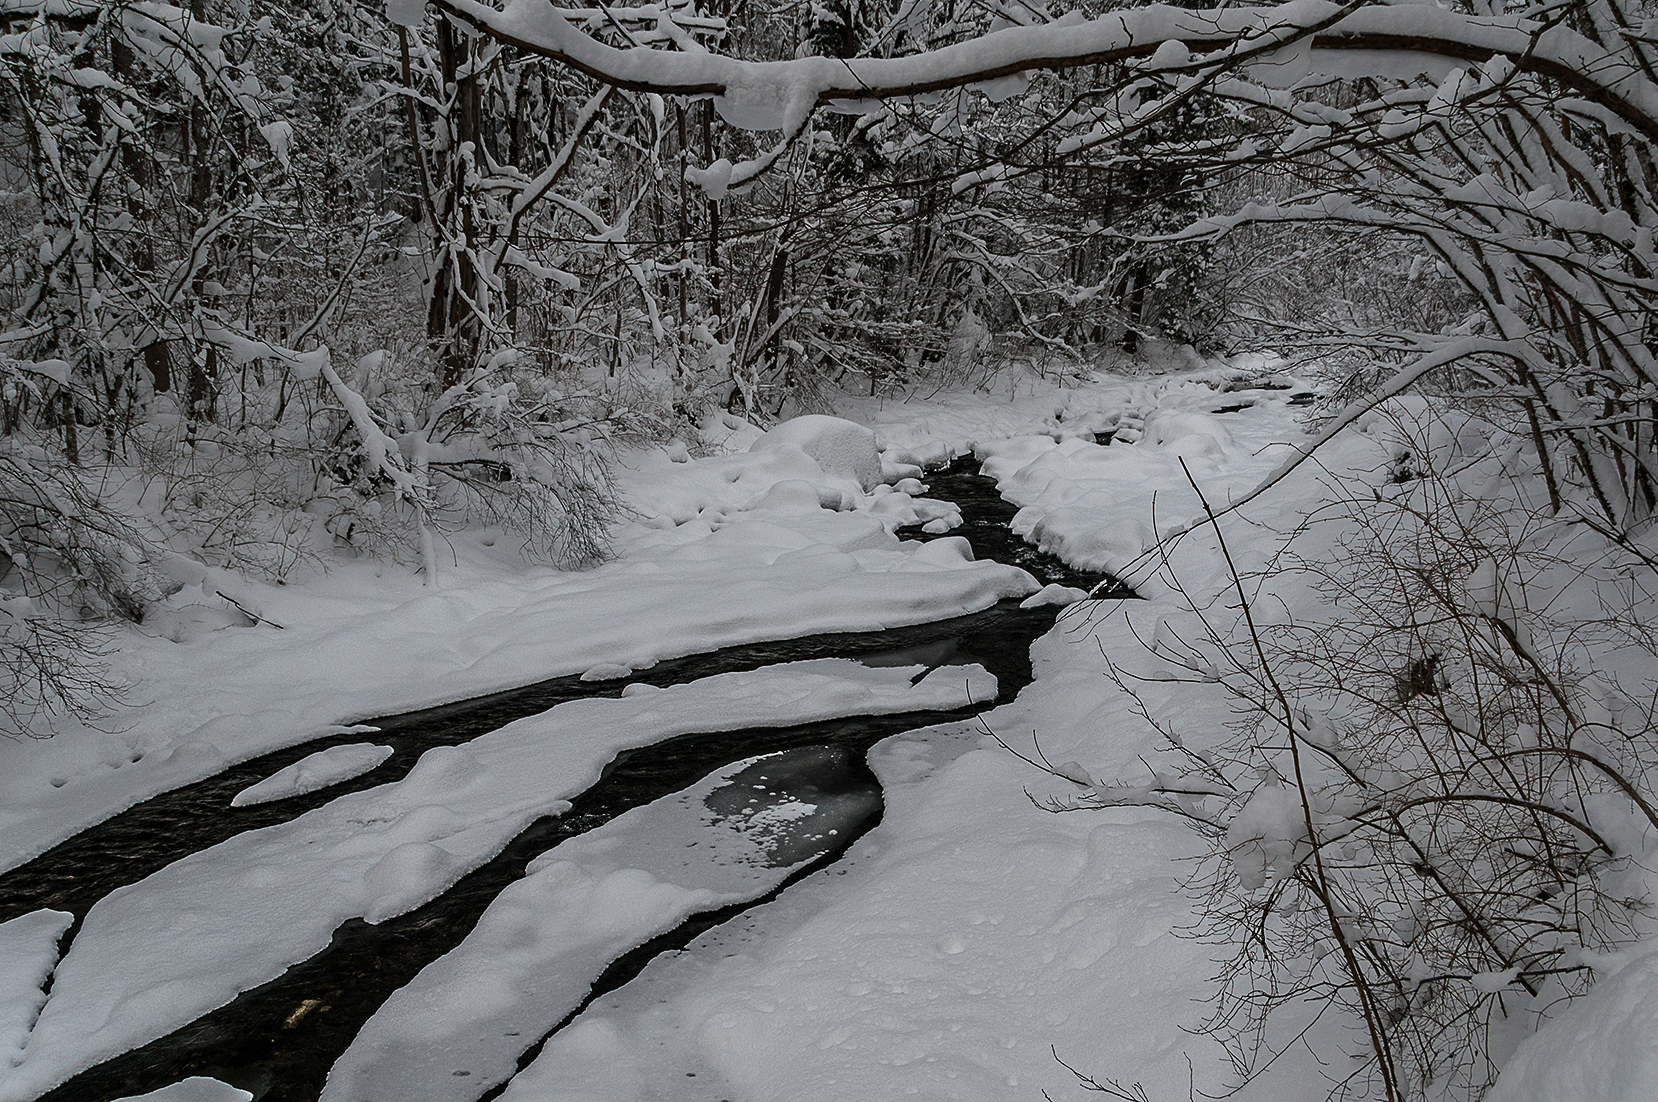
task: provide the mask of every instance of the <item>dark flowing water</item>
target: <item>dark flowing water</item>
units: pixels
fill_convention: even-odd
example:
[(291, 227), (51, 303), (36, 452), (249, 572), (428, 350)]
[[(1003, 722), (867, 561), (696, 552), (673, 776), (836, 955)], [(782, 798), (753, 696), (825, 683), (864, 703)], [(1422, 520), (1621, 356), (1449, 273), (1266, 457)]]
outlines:
[[(1005, 682), (1018, 680), (1025, 644), (1000, 642), (998, 636), (1024, 637), (1026, 617), (1013, 601), (1003, 606), (942, 621), (875, 632), (826, 634), (739, 646), (663, 662), (646, 671), (612, 681), (586, 682), (573, 675), (475, 699), (364, 722), (380, 732), (331, 735), (252, 758), (202, 781), (158, 795), (76, 835), (34, 859), (0, 875), (0, 922), (45, 906), (83, 916), (93, 903), (118, 887), (139, 880), (182, 857), (246, 831), (287, 821), (346, 793), (401, 779), (428, 748), (462, 743), (509, 723), (575, 699), (619, 696), (625, 685), (638, 681), (661, 687), (689, 682), (720, 673), (755, 669), (777, 663), (842, 656), (887, 664), (980, 662)], [(393, 746), (394, 754), (374, 770), (309, 794), (238, 808), (229, 806), (235, 793), (301, 758), (332, 745), (364, 742)]]
[[(962, 508), (963, 524), (949, 533), (933, 536), (911, 529), (900, 533), (906, 537), (927, 540), (957, 536), (966, 537), (977, 559), (991, 559), (1023, 568), (1044, 584), (1057, 584), (1087, 590), (1108, 579), (1106, 574), (1077, 570), (1023, 540), (1012, 531), (1012, 522), (1019, 508), (998, 495), (994, 480), (978, 474), (978, 463), (970, 454), (927, 476), (928, 496), (954, 502)], [(1097, 596), (1118, 598), (1134, 596), (1131, 588), (1113, 579)]]
[[(826, 791), (879, 788), (863, 762), (869, 746), (895, 733), (970, 718), (997, 702), (985, 701), (963, 709), (846, 718), (796, 726), (686, 735), (620, 754), (565, 814), (536, 820), (495, 858), (419, 909), (375, 926), (356, 919), (338, 928), (329, 948), (176, 1032), (89, 1069), (43, 1097), (41, 1102), (100, 1102), (153, 1090), (192, 1075), (207, 1075), (251, 1091), (260, 1102), (313, 1102), (330, 1067), (368, 1018), (390, 994), (466, 937), (497, 893), (522, 876), (527, 863), (541, 853), (630, 809), (687, 787), (719, 767), (765, 752), (811, 746), (841, 748), (831, 759), (855, 764), (823, 782)], [(460, 742), (571, 699), (616, 695), (633, 679), (661, 686), (808, 657), (852, 657), (877, 665), (980, 663), (997, 676), (1002, 701), (1032, 681), (1028, 646), (1055, 622), (1055, 608), (1023, 610), (1006, 601), (980, 613), (883, 632), (827, 634), (730, 648), (662, 663), (634, 678), (598, 683), (565, 677), (478, 699), (370, 721), (380, 732), (337, 735), (261, 756), (211, 778), (139, 804), (0, 877), (0, 920), (47, 905), (83, 915), (98, 898), (179, 858), (244, 831), (290, 819), (343, 793), (398, 779), (429, 747)], [(1073, 571), (1020, 541), (1006, 527), (1015, 509), (996, 496), (993, 482), (972, 472), (969, 459), (930, 477), (931, 496), (954, 500), (963, 507), (964, 525), (953, 534), (967, 536), (977, 556), (1019, 564), (1043, 581), (1089, 588), (1102, 577)], [(325, 746), (362, 740), (393, 746), (393, 757), (366, 774), (310, 794), (244, 808), (229, 807), (238, 790)], [(615, 961), (594, 986), (591, 999), (632, 979), (655, 954), (682, 947), (703, 931), (775, 896), (800, 878), (829, 865), (880, 819), (878, 800), (864, 822), (836, 838), (836, 844), (764, 898), (700, 915)]]

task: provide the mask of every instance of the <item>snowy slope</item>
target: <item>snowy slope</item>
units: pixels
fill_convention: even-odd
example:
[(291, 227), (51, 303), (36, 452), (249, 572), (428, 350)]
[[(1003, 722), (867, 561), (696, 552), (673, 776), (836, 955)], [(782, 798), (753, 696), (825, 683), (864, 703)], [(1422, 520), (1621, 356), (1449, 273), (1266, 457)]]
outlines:
[(1658, 952), (1647, 952), (1600, 980), (1587, 995), (1524, 1042), (1508, 1063), (1484, 1102), (1551, 1102), (1568, 1098), (1576, 1102), (1644, 1102), (1658, 1096)]

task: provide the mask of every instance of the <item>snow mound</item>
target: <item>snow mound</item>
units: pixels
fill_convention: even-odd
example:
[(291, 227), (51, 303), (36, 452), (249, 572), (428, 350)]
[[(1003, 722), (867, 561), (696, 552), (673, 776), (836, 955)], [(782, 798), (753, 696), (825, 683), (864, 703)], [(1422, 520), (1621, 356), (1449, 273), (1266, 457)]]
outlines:
[[(371, 866), (363, 878), (366, 895), (370, 901), (362, 916), (367, 923), (376, 924), (410, 911), (432, 898), (434, 885), (442, 887), (451, 884), (469, 869), (463, 858), (434, 842), (412, 841), (392, 849)], [(445, 818), (441, 812), (432, 819)]]
[(392, 747), (367, 743), (354, 743), (335, 746), (312, 754), (237, 793), (230, 802), (233, 808), (274, 801), (315, 791), (360, 775), (377, 767), (393, 754)]
[(1054, 583), (1046, 586), (1020, 603), (1020, 608), (1027, 609), (1045, 606), (1067, 607), (1087, 598), (1089, 594), (1083, 590)]
[(699, 425), (698, 430), (703, 446), (713, 454), (721, 455), (745, 452), (762, 434), (761, 430), (746, 420), (734, 414), (723, 412), (714, 412), (707, 415)]
[(925, 438), (908, 446), (898, 447), (889, 446), (883, 453), (883, 462), (895, 466), (911, 466), (926, 471), (947, 466), (956, 456), (948, 441), (931, 438)]
[(873, 431), (850, 421), (826, 415), (805, 415), (781, 423), (753, 442), (750, 451), (762, 451), (786, 447), (797, 447), (816, 462), (826, 473), (847, 475), (856, 479), (864, 492), (868, 492), (883, 481), (881, 457)]
[(1156, 445), (1176, 455), (1188, 458), (1220, 456), (1222, 447), (1232, 444), (1232, 436), (1215, 415), (1200, 412), (1175, 409), (1158, 409), (1145, 418), (1141, 442)]

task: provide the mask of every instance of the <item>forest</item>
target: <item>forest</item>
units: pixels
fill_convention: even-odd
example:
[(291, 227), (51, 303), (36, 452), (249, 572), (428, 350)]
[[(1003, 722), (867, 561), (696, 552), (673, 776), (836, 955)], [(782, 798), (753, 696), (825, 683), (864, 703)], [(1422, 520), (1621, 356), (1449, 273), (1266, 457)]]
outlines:
[[(0, 1100), (451, 1099), (1065, 1098), (1648, 1099), (1658, 1087), (1658, 626), (1658, 7), (1646, 0), (1054, 0), (678, 0), (618, 6), (543, 0), (0, 0)], [(675, 739), (732, 734), (695, 766), (673, 764)], [(604, 786), (662, 749), (651, 780)]]

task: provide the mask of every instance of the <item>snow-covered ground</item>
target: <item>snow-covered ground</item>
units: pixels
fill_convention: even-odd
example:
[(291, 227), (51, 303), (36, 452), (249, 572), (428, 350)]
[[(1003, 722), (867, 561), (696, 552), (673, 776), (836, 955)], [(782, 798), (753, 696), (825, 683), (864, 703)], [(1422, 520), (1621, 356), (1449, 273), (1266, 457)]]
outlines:
[(872, 669), (848, 660), (820, 660), (717, 676), (667, 689), (631, 685), (621, 698), (574, 701), (487, 733), (464, 746), (429, 749), (404, 780), (347, 795), (287, 823), (245, 833), (180, 860), (149, 877), (112, 892), (92, 908), (54, 976), (53, 991), (10, 1075), (0, 1086), (0, 1100), (24, 1102), (97, 1062), (162, 1036), (327, 947), (334, 929), (352, 917), (378, 923), (426, 903), (500, 850), (535, 818), (569, 808), (568, 800), (596, 781), (604, 764), (619, 751), (691, 732), (801, 723), (837, 716), (955, 707), (995, 695), (994, 679), (976, 667)]
[[(891, 529), (953, 511), (883, 485), (867, 496), (851, 474), (828, 473), (796, 447), (677, 464), (663, 452), (643, 453), (623, 475), (639, 518), (621, 531), (617, 561), (580, 574), (525, 567), (499, 531), (457, 534), (442, 587), (433, 590), (401, 567), (349, 562), (307, 586), (239, 584), (237, 596), (277, 625), (185, 633), (185, 642), (129, 630), (112, 662), (114, 675), (131, 682), (134, 703), (100, 729), (70, 729), (43, 743), (0, 740), (0, 869), (16, 866), (79, 830), (145, 798), (213, 774), (229, 763), (335, 731), (373, 716), (462, 699), (563, 674), (615, 675), (666, 659), (734, 644), (821, 632), (872, 630), (975, 611), (1040, 588), (1024, 571), (971, 559), (962, 542), (901, 543)], [(199, 589), (185, 589), (172, 604), (209, 603)]]
[[(1190, 916), (1180, 885), (1195, 840), (1178, 823), (1143, 811), (1057, 816), (1035, 809), (1025, 791), (1046, 792), (1030, 771), (975, 729), (940, 728), (889, 740), (871, 756), (887, 800), (886, 818), (831, 875), (815, 876), (741, 924), (707, 934), (685, 954), (658, 959), (635, 983), (597, 1001), (574, 1025), (559, 1033), (502, 1097), (515, 1101), (590, 1099), (978, 1099), (1078, 1097), (1075, 1082), (1049, 1051), (1090, 1072), (1141, 1082), (1154, 1098), (1178, 1097), (1188, 1086), (1187, 1049), (1195, 1053), (1200, 1087), (1221, 1081), (1216, 1050), (1180, 1032), (1201, 1019), (1211, 949), (1174, 933)], [(1036, 728), (1051, 755), (1086, 757), (1097, 769), (1129, 768), (1143, 745), (1129, 711), (1113, 703), (1081, 640), (1060, 631), (1038, 645), (1039, 681), (990, 721), (1009, 737)]]
[[(1160, 746), (1147, 718), (1194, 738), (1215, 737), (1233, 717), (1221, 689), (1160, 680), (1159, 660), (1140, 643), (1232, 584), (1213, 532), (1191, 533), (1172, 550), (1176, 595), (1143, 565), (1158, 537), (1202, 513), (1191, 479), (1216, 508), (1254, 486), (1304, 434), (1289, 389), (1221, 393), (1229, 372), (1213, 368), (1171, 377), (1060, 382), (1012, 374), (1012, 390), (897, 403), (847, 399), (841, 412), (875, 429), (885, 453), (875, 460), (856, 434), (787, 433), (750, 452), (758, 430), (714, 419), (704, 459), (675, 448), (639, 453), (622, 476), (636, 518), (620, 532), (617, 561), (583, 575), (522, 568), (488, 532), (457, 536), (442, 589), (360, 562), (303, 586), (242, 591), (276, 627), (224, 629), (181, 642), (129, 635), (117, 658), (144, 703), (113, 732), (73, 731), (43, 745), (0, 745), (0, 863), (8, 867), (148, 795), (209, 774), (228, 762), (381, 714), (568, 672), (607, 676), (729, 643), (935, 620), (1039, 589), (1021, 570), (968, 560), (960, 541), (899, 544), (897, 524), (951, 525), (952, 509), (925, 501), (913, 467), (972, 451), (1020, 510), (1016, 529), (1076, 565), (1129, 573), (1146, 601), (1078, 604), (1031, 650), (1037, 681), (984, 719), (1013, 749), (1061, 764), (1056, 775), (1036, 770), (976, 725), (946, 725), (889, 738), (869, 756), (887, 803), (883, 820), (843, 859), (595, 1001), (509, 1083), (506, 1100), (998, 1098), (1089, 1097), (1069, 1068), (1162, 1099), (1218, 1093), (1238, 1084), (1220, 1045), (1193, 1032), (1209, 1012), (1218, 947), (1188, 935), (1202, 840), (1173, 816), (1128, 807), (1054, 814), (1037, 804), (1146, 774)], [(45, 911), (0, 926), (0, 1095), (21, 1102), (99, 1060), (167, 1032), (317, 950), (345, 918), (385, 919), (426, 901), (588, 784), (615, 751), (682, 732), (952, 704), (984, 697), (983, 671), (902, 669), (819, 661), (565, 705), (455, 747), (430, 751), (408, 777), (193, 855), (108, 897), (91, 910), (39, 1005), (65, 919)], [(604, 963), (695, 909), (761, 894), (794, 866), (757, 861), (751, 833), (744, 858), (688, 864), (644, 842), (646, 828), (681, 837), (733, 770), (679, 797), (640, 809), (542, 856), (461, 944), (386, 1003), (330, 1077), (329, 1100), (460, 1097), (506, 1072), (526, 1043), (576, 1005)], [(1507, 1099), (1648, 1097), (1658, 1006), (1649, 958), (1637, 957), (1571, 1014), (1522, 1045), (1497, 1093)], [(1347, 432), (1275, 492), (1222, 520), (1229, 550), (1246, 570), (1269, 557), (1339, 476), (1384, 477), (1392, 445), (1370, 425)], [(1244, 1090), (1244, 1098), (1322, 1098), (1331, 1086), (1314, 1046), (1294, 1049)], [(350, 755), (269, 782), (281, 790), (345, 774)], [(1105, 675), (1102, 649), (1121, 670), (1146, 676), (1136, 700)], [(242, 1097), (193, 1080), (178, 1098)], [(1310, 596), (1288, 588), (1273, 595), (1286, 616)]]

